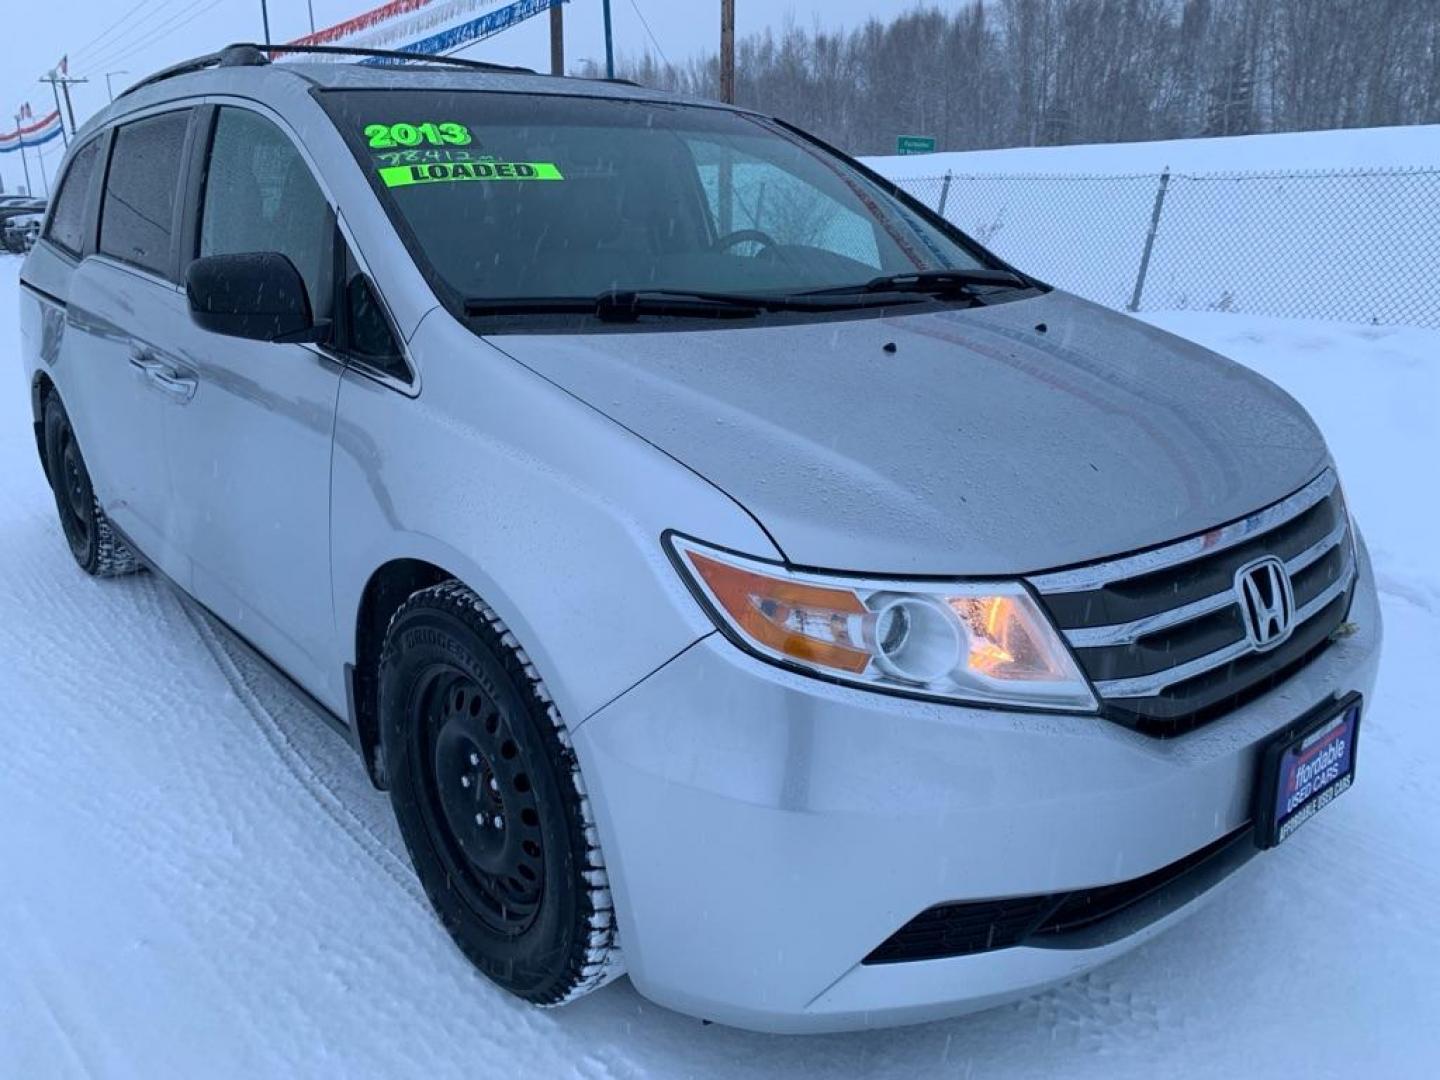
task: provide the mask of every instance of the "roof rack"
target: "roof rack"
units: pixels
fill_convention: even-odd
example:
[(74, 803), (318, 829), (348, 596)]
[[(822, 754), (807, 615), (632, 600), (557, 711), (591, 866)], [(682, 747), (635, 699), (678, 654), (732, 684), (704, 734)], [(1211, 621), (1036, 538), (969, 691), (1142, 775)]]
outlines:
[(283, 53), (358, 56), (389, 60), (396, 63), (449, 65), (484, 71), (536, 75), (532, 69), (452, 57), (393, 50), (354, 48), (341, 46), (235, 43), (217, 51), (171, 65), (143, 79), (124, 90), (120, 96), (125, 96), (147, 86), (178, 76), (216, 67), (262, 66), (270, 63), (270, 54)]
[(387, 59), (402, 62), (444, 64), (494, 72), (534, 75), (538, 73), (529, 68), (439, 55), (393, 50), (354, 48), (342, 46), (300, 45), (281, 44), (268, 46), (248, 46), (267, 50), (271, 53), (284, 53), (350, 55)]

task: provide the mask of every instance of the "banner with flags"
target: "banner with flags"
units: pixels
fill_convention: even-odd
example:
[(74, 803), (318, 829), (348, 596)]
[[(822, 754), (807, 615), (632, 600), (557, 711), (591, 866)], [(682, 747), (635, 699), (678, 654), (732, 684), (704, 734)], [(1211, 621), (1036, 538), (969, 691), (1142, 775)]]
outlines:
[[(435, 30), (425, 36), (398, 47), (399, 51), (431, 55), (445, 55), (495, 35), (564, 2), (564, 0), (515, 0), (513, 2), (469, 20)], [(360, 63), (382, 65), (402, 62), (381, 58), (370, 58)]]
[[(407, 21), (403, 18), (432, 4), (435, 0), (392, 0), (387, 3), (337, 24), (298, 38), (288, 43), (294, 45), (350, 45), (359, 47), (359, 40), (370, 31), (380, 28), (384, 31), (395, 29), (403, 33), (404, 27), (397, 25)], [(384, 47), (367, 41), (366, 47)]]
[[(346, 46), (355, 48), (386, 49), (432, 55), (440, 55), (484, 39), (542, 12), (566, 0), (519, 0), (500, 6), (502, 0), (392, 0), (387, 3), (340, 23), (297, 39), (289, 44)], [(302, 54), (279, 54), (279, 59), (315, 60)], [(367, 63), (385, 63), (376, 57)]]
[(10, 132), (0, 132), (0, 154), (37, 147), (61, 136), (61, 111), (56, 110), (38, 120), (34, 118), (33, 111), (28, 103), (22, 105), (16, 116), (16, 127)]

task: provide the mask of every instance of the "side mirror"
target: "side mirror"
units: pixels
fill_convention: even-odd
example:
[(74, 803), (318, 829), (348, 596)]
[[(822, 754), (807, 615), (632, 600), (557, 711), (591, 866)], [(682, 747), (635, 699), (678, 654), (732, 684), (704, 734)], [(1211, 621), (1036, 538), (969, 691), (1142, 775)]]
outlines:
[(193, 261), (186, 274), (186, 285), (191, 315), (196, 324), (213, 333), (266, 342), (292, 342), (320, 340), (325, 329), (315, 325), (305, 283), (290, 259), (277, 251), (207, 256)]

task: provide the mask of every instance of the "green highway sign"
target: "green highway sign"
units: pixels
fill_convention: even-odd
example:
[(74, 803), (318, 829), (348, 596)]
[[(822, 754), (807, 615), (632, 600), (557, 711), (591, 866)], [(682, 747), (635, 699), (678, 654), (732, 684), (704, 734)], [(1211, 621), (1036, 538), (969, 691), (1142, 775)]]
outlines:
[(897, 137), (897, 154), (902, 155), (909, 155), (931, 153), (935, 151), (936, 139), (930, 136), (902, 135)]

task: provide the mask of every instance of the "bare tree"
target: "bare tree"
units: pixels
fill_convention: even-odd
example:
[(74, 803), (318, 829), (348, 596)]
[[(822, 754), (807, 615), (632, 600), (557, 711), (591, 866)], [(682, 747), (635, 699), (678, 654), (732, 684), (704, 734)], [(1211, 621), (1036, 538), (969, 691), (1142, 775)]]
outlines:
[[(874, 19), (846, 33), (788, 25), (743, 39), (737, 45), (737, 97), (740, 104), (789, 119), (856, 153), (892, 153), (899, 134), (933, 134), (945, 148), (1121, 141), (1342, 127), (1440, 122), (1440, 0), (952, 0), (943, 7), (918, 8), (885, 23)], [(718, 61), (711, 55), (668, 66), (648, 55), (620, 62), (622, 75), (700, 98), (718, 95)]]

